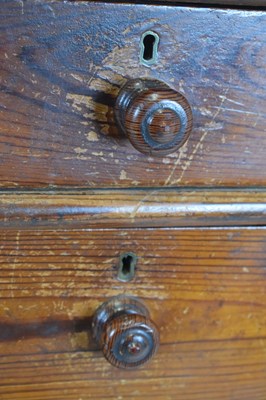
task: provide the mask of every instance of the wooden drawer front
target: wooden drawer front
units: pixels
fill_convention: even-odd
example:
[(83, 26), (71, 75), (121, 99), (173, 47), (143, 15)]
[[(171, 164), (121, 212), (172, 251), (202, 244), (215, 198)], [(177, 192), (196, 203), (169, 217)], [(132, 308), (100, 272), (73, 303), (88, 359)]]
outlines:
[[(1, 33), (0, 72), (1, 76), (0, 143), (1, 158), (0, 169), (0, 186), (5, 187), (37, 187), (58, 186), (101, 187), (199, 185), (245, 186), (264, 185), (266, 181), (266, 133), (265, 100), (266, 12), (260, 12), (117, 4), (100, 4), (84, 2), (66, 2), (38, 1), (24, 2), (5, 0), (0, 3)], [(114, 122), (113, 107), (120, 88), (128, 79), (138, 77), (157, 78), (184, 94), (191, 105), (194, 117), (194, 128), (190, 139), (179, 152), (160, 158), (148, 157), (137, 152), (126, 139), (120, 138)], [(149, 29), (159, 34), (158, 63), (150, 67), (139, 64), (140, 38)]]
[[(146, 398), (194, 400), (264, 400), (266, 396), (266, 312), (266, 270), (265, 265), (266, 229), (224, 229), (146, 229), (83, 231), (12, 231), (1, 233), (0, 308), (0, 352), (1, 356), (0, 395), (1, 400), (34, 399), (110, 399), (127, 398), (141, 399)], [(160, 328), (161, 344), (158, 354), (151, 363), (136, 371), (122, 371), (109, 366), (92, 341), (89, 331), (91, 317), (98, 306), (109, 297), (123, 293), (135, 295), (145, 300), (151, 311), (152, 317)], [(130, 283), (121, 283), (116, 278), (116, 268), (120, 252), (132, 251), (139, 255), (135, 280)]]

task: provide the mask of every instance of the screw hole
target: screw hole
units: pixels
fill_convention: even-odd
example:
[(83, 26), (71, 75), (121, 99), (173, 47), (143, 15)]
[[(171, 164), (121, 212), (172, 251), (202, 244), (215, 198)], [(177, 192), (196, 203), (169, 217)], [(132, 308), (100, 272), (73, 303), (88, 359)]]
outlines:
[(125, 282), (127, 282), (133, 279), (135, 275), (135, 269), (137, 261), (137, 256), (133, 253), (129, 252), (120, 255), (119, 264), (118, 276), (118, 280)]
[(147, 65), (151, 65), (155, 63), (156, 63), (157, 59), (158, 52), (159, 36), (155, 33), (151, 31), (147, 31), (142, 35), (141, 42), (141, 50), (140, 59), (142, 64)]

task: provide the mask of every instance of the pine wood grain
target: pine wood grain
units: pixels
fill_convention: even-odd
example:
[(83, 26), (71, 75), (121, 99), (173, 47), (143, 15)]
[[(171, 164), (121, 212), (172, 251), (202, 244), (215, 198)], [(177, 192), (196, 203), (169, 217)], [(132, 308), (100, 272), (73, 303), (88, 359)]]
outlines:
[[(265, 266), (266, 230), (262, 228), (213, 229), (157, 229), (57, 231), (17, 230), (1, 233), (0, 278), (0, 399), (5, 400), (32, 399), (36, 400), (117, 399), (137, 399), (228, 400), (264, 400), (266, 395), (266, 281)], [(138, 296), (144, 300), (151, 312), (152, 318), (160, 328), (161, 344), (158, 355), (150, 364), (137, 371), (120, 371), (108, 365), (92, 340), (90, 332), (91, 317), (98, 306), (108, 298), (121, 293)], [(137, 273), (134, 281), (125, 284), (116, 280), (117, 264), (120, 252), (133, 251), (138, 255)]]
[[(2, 0), (0, 12), (1, 30), (0, 72), (1, 80), (0, 137), (0, 187), (127, 187), (192, 185), (201, 186), (264, 186), (266, 179), (265, 151), (266, 143), (265, 92), (266, 12), (209, 9), (87, 2), (29, 1)], [(120, 138), (114, 122), (113, 111), (116, 97), (122, 85), (129, 79), (141, 77), (159, 79), (186, 96), (193, 111), (194, 127), (190, 140), (180, 151), (162, 159), (156, 159), (139, 154), (126, 139)], [(160, 37), (158, 63), (149, 68), (139, 63), (141, 35), (148, 30), (154, 30)]]

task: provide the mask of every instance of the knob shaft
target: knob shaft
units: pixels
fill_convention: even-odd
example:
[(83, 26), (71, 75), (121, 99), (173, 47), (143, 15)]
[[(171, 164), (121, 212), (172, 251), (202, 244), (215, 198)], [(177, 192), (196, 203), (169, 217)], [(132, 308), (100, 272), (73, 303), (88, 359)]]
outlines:
[(145, 79), (135, 79), (127, 82), (121, 89), (116, 101), (115, 110), (115, 114), (118, 125), (123, 134), (127, 136), (134, 147), (142, 153), (154, 156), (161, 156), (169, 154), (179, 149), (187, 140), (192, 129), (192, 112), (189, 103), (183, 95), (174, 90), (164, 83), (157, 80)]
[(99, 307), (94, 316), (92, 325), (93, 329), (93, 335), (98, 344), (101, 348), (106, 359), (114, 366), (120, 368), (135, 368), (144, 364), (156, 353), (159, 343), (159, 335), (158, 330), (154, 323), (150, 320), (149, 312), (145, 305), (139, 300), (133, 297), (121, 295), (110, 299)]

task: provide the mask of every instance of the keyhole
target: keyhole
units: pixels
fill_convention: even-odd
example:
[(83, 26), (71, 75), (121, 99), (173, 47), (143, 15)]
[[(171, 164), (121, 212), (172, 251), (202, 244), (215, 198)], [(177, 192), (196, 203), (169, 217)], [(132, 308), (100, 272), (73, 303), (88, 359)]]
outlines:
[(143, 43), (144, 47), (144, 51), (143, 58), (145, 61), (150, 61), (153, 57), (153, 51), (154, 47), (155, 39), (154, 35), (148, 34), (144, 37)]
[(119, 264), (118, 277), (117, 275), (118, 280), (125, 282), (127, 282), (133, 279), (135, 275), (135, 269), (137, 261), (137, 256), (133, 253), (129, 252), (127, 253), (121, 254), (119, 260)]
[(153, 64), (156, 63), (158, 55), (158, 51), (159, 37), (157, 34), (151, 31), (150, 31), (143, 33), (141, 40), (141, 48), (140, 59), (141, 63), (148, 66)]

